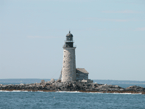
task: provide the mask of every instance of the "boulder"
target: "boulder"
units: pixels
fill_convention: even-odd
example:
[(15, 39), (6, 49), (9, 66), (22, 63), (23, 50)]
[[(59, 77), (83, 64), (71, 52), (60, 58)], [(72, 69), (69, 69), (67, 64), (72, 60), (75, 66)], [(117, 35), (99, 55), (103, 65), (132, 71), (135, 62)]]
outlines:
[(46, 85), (46, 84), (45, 80), (41, 80), (41, 83), (40, 84), (44, 86)]
[(61, 82), (61, 80), (59, 79), (55, 82)]
[(130, 86), (125, 89), (142, 89), (144, 88), (139, 86), (133, 85), (135, 86)]
[(40, 83), (35, 83), (35, 87), (36, 85), (37, 87), (40, 86)]
[(130, 86), (125, 89), (125, 90), (130, 91), (136, 91), (137, 92), (144, 91), (144, 88), (139, 86), (133, 85), (135, 86)]
[(122, 88), (118, 90), (123, 91), (126, 90)]
[(76, 88), (76, 84), (73, 84), (73, 87)]
[(41, 83), (45, 83), (45, 80), (41, 80)]
[(49, 80), (48, 82), (47, 80), (46, 85), (51, 85), (52, 84)]
[(87, 79), (88, 83), (93, 83), (93, 80), (89, 79), (88, 80)]
[(56, 81), (53, 79), (51, 79), (50, 82), (53, 83)]
[(82, 82), (88, 82), (88, 81), (83, 79), (83, 80), (80, 81)]
[(23, 86), (25, 84), (22, 83), (19, 85)]
[(50, 86), (47, 86), (46, 89), (50, 90)]
[(59, 82), (61, 83), (58, 83), (54, 84), (58, 87), (62, 87), (63, 85), (63, 83)]
[(119, 88), (119, 86), (117, 85), (113, 86), (116, 88)]

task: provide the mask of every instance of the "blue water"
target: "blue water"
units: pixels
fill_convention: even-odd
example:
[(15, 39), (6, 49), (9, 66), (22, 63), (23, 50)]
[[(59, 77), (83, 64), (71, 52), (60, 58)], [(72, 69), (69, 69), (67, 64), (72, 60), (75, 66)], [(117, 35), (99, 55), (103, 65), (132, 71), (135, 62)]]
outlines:
[[(16, 91), (10, 92), (4, 91), (0, 91), (0, 109), (145, 109), (145, 95), (139, 94), (115, 94), (97, 93), (90, 93), (70, 92), (26, 92)], [(9, 80), (0, 80), (0, 84), (10, 84), (29, 83), (39, 82), (42, 80), (34, 80), (36, 79), (30, 80), (17, 80), (19, 79), (13, 80), (11, 80), (7, 79)], [(136, 85), (140, 86), (145, 87), (145, 84), (137, 84), (139, 83), (133, 84), (121, 84), (111, 83), (117, 85), (118, 85), (125, 88), (126, 87), (133, 85)]]
[(137, 94), (111, 94), (93, 93), (88, 93), (70, 92), (0, 92), (0, 109), (145, 109), (145, 95)]

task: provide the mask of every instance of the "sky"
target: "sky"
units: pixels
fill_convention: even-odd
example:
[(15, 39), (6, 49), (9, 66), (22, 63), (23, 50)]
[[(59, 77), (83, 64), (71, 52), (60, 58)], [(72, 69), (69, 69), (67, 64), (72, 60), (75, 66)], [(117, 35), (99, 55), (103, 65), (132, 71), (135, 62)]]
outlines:
[(74, 44), (76, 47), (76, 64), (77, 68), (85, 68), (89, 73), (89, 78), (92, 79), (120, 80), (132, 80), (145, 81), (145, 0), (0, 0), (0, 79), (17, 78), (44, 78), (49, 79), (53, 78), (58, 79), (62, 68), (63, 56), (63, 45), (66, 38), (66, 35), (70, 30), (74, 37)]

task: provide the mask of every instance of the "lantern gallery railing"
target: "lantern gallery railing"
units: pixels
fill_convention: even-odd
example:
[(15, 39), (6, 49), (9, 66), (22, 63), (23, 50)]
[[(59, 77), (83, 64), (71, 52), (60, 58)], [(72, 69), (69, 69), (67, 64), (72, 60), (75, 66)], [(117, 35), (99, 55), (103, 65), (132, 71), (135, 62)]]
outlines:
[(73, 40), (67, 40), (64, 42), (73, 42)]

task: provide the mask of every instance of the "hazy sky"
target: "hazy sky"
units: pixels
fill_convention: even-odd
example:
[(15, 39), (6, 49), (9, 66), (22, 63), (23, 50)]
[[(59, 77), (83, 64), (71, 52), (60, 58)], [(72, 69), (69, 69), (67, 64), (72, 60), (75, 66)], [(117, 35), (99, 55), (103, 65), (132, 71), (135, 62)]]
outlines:
[(0, 79), (7, 78), (55, 78), (55, 79), (59, 78), (62, 66), (63, 54), (63, 48), (62, 48), (67, 33), (70, 29), (74, 37), (75, 45), (77, 46), (76, 51), (76, 66), (79, 68), (84, 68), (90, 73), (88, 78), (95, 79), (102, 79), (125, 80), (145, 80), (145, 0), (0, 0)]

